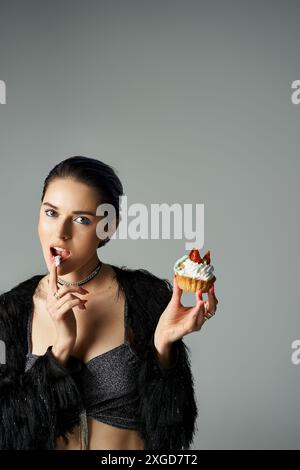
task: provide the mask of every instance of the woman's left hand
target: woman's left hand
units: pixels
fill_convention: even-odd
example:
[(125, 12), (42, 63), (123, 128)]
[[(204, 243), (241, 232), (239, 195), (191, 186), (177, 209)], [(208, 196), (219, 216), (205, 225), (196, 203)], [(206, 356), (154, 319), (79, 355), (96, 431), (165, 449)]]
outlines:
[(169, 349), (171, 344), (177, 340), (190, 333), (200, 330), (205, 321), (213, 316), (216, 311), (218, 302), (214, 290), (214, 286), (211, 287), (208, 292), (208, 301), (203, 300), (201, 289), (195, 293), (196, 301), (196, 305), (191, 307), (183, 306), (181, 302), (182, 291), (177, 284), (176, 276), (174, 274), (173, 281), (173, 294), (171, 299), (165, 310), (161, 315), (155, 331), (154, 342), (157, 350), (162, 354)]

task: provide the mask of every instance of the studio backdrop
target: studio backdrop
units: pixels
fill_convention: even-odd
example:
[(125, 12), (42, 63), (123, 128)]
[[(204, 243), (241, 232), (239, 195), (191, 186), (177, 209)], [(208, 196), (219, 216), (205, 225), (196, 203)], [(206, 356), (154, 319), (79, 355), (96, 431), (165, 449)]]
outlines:
[[(299, 394), (300, 389), (299, 254), (299, 135), (300, 113), (299, 21), (300, 7), (298, 1), (198, 1), (194, 0), (132, 1), (72, 0), (36, 1), (0, 0), (0, 158), (1, 256), (0, 291), (4, 292), (33, 275), (47, 272), (37, 233), (37, 224), (43, 180), (55, 164), (70, 156), (83, 155), (98, 159), (113, 166), (123, 183), (127, 202), (122, 215), (128, 226), (137, 216), (140, 207), (145, 207), (148, 225), (128, 231), (110, 241), (99, 253), (103, 262), (133, 268), (143, 268), (172, 282), (174, 262), (194, 246), (203, 254), (209, 249), (216, 276), (215, 291), (219, 301), (216, 314), (202, 329), (183, 338), (189, 348), (199, 414), (193, 449), (299, 449), (300, 419)], [(169, 226), (166, 220), (167, 213), (158, 221), (150, 210), (162, 204), (179, 207), (179, 214), (171, 211)], [(186, 305), (193, 304), (195, 297), (185, 292), (183, 299)]]

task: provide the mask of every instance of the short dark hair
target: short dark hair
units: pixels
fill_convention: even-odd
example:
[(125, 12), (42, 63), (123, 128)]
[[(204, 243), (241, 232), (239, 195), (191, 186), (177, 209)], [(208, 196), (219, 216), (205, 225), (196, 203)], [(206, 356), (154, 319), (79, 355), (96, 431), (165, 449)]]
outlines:
[[(58, 178), (71, 178), (76, 181), (81, 182), (97, 190), (102, 203), (108, 203), (114, 205), (117, 220), (119, 221), (120, 208), (119, 197), (123, 195), (123, 186), (113, 167), (99, 160), (93, 158), (82, 156), (74, 156), (64, 160), (56, 165), (49, 173), (44, 182), (41, 201), (43, 201), (47, 188), (51, 182)], [(109, 241), (109, 237), (99, 243), (99, 247), (103, 246)]]

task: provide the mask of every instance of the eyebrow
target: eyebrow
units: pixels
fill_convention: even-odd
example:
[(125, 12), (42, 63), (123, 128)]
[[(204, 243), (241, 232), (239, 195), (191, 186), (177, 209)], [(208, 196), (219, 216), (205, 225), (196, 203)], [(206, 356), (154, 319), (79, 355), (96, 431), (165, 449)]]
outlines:
[[(83, 210), (81, 211), (73, 211), (72, 214), (87, 214), (93, 216), (95, 216), (95, 213), (91, 211)], [(48, 202), (45, 202), (41, 205), (45, 206), (45, 205), (49, 206), (54, 209), (59, 210), (59, 208), (52, 204)]]

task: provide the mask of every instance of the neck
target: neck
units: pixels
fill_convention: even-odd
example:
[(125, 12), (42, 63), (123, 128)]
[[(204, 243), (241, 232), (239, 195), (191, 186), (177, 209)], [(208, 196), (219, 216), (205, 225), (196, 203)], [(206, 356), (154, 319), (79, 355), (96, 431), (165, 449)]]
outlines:
[[(96, 255), (91, 258), (86, 264), (82, 266), (78, 269), (71, 272), (65, 275), (61, 275), (58, 268), (58, 278), (66, 282), (78, 282), (84, 279), (92, 273), (101, 260), (99, 258), (96, 253)], [(98, 273), (96, 277), (100, 276), (101, 268), (99, 273)]]

